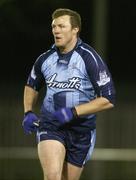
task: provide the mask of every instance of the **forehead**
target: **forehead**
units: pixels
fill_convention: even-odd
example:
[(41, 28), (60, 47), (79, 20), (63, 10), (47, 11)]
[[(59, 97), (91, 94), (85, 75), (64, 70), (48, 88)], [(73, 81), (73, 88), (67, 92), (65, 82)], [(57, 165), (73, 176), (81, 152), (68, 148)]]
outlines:
[(71, 25), (70, 20), (70, 16), (66, 15), (62, 15), (64, 16), (61, 16), (57, 18), (56, 18), (52, 21), (52, 25), (65, 24), (69, 25), (70, 23)]

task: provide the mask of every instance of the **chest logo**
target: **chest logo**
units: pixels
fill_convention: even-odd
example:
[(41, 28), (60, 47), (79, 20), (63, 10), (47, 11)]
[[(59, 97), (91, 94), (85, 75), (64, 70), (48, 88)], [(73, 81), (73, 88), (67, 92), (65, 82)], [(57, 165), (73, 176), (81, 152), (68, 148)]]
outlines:
[(79, 77), (75, 77), (69, 78), (66, 82), (64, 81), (60, 82), (62, 81), (57, 81), (55, 80), (57, 75), (57, 73), (53, 74), (51, 77), (50, 76), (46, 82), (48, 86), (48, 87), (52, 87), (62, 89), (79, 89), (79, 88), (81, 84), (80, 81), (81, 83), (81, 79)]

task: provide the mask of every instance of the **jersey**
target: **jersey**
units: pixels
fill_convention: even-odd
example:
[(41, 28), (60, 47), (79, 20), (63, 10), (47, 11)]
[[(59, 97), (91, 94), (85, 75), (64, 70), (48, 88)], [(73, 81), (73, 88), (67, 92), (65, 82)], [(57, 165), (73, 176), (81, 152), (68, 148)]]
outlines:
[[(108, 68), (106, 64), (98, 54), (92, 47), (85, 43), (79, 38), (78, 39), (77, 43), (74, 49), (66, 54), (61, 54), (58, 49), (54, 44), (50, 50), (40, 55), (35, 62), (28, 78), (27, 85), (38, 91), (44, 86), (46, 86), (46, 90), (45, 95), (41, 109), (41, 120), (45, 126), (50, 128), (57, 127), (59, 122), (53, 118), (53, 113), (63, 107), (73, 107), (77, 105), (89, 102), (97, 97), (104, 97), (108, 99), (112, 103), (114, 103), (115, 95), (115, 90), (112, 78)], [(96, 127), (96, 114), (89, 114), (91, 115), (81, 116), (78, 121), (74, 121), (70, 124), (69, 128), (73, 128), (79, 131), (85, 131), (97, 128)]]

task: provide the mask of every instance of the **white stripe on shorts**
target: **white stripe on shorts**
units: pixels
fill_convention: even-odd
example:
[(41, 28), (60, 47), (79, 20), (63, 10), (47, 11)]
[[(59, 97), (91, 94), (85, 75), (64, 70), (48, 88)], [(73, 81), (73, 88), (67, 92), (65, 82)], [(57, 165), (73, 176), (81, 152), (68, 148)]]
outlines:
[(93, 152), (95, 144), (96, 138), (96, 129), (92, 130), (91, 131), (91, 144), (89, 150), (85, 159), (83, 163), (83, 165), (89, 160), (91, 159), (91, 156)]

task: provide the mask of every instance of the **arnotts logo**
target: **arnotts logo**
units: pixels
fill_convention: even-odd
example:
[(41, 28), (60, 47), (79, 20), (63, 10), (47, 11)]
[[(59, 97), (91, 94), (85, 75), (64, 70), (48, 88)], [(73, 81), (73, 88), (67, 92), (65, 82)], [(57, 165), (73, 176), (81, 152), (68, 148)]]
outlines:
[(56, 73), (50, 77), (47, 81), (48, 88), (49, 87), (53, 87), (63, 89), (69, 89), (67, 88), (75, 89), (79, 89), (80, 85), (81, 85), (80, 82), (81, 81), (80, 78), (76, 77), (74, 77), (67, 80), (69, 81), (65, 82), (61, 82), (55, 81), (55, 79), (57, 75)]

